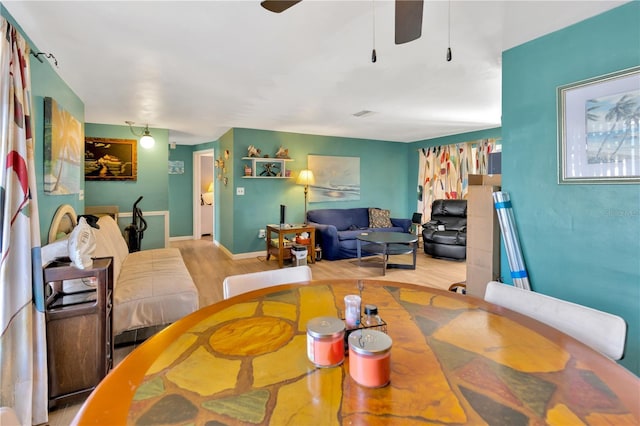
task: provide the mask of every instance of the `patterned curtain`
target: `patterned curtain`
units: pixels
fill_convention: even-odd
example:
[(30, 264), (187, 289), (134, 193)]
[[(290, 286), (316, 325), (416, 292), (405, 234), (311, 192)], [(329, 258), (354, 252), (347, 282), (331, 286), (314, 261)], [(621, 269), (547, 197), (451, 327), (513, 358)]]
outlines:
[(419, 151), (418, 202), (417, 211), (422, 213), (423, 222), (428, 221), (431, 216), (431, 205), (435, 199), (462, 199), (466, 198), (468, 187), (468, 174), (486, 174), (488, 166), (488, 154), (495, 151), (496, 139), (484, 139), (481, 140), (456, 144), (422, 148)]
[(22, 425), (47, 423), (47, 383), (45, 329), (44, 313), (35, 308), (32, 288), (42, 288), (39, 224), (36, 194), (33, 136), (31, 125), (31, 105), (29, 55), (29, 46), (12, 25), (2, 18), (1, 24), (2, 36), (0, 47), (0, 153), (2, 161), (0, 172), (0, 245), (2, 256), (0, 260), (0, 406), (13, 407)]

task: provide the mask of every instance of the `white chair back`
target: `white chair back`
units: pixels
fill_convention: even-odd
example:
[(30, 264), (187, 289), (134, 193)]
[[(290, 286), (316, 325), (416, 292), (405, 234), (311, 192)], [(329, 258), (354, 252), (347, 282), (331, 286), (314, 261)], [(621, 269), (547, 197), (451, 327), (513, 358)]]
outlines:
[(309, 266), (303, 265), (304, 266), (291, 267), (245, 274), (234, 275), (226, 277), (223, 282), (223, 294), (225, 300), (234, 296), (255, 290), (269, 287), (281, 284), (309, 281), (312, 279), (312, 273)]
[(622, 359), (626, 338), (626, 330), (627, 326), (623, 318), (618, 316), (535, 292), (492, 281), (487, 284), (484, 300), (528, 316), (571, 336), (612, 359), (617, 360)]

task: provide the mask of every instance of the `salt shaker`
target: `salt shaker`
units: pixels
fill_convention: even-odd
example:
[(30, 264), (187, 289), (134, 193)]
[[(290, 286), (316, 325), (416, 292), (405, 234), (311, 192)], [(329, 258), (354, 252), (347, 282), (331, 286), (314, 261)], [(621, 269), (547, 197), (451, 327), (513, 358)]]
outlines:
[(366, 327), (372, 327), (377, 326), (382, 324), (382, 320), (378, 314), (378, 310), (376, 305), (366, 304), (364, 308), (365, 317), (362, 324)]

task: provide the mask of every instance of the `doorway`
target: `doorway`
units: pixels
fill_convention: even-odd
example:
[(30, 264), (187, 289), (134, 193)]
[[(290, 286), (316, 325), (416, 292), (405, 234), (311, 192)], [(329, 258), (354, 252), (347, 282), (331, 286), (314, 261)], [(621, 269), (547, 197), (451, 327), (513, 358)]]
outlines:
[(214, 149), (195, 151), (193, 154), (193, 166), (194, 170), (193, 177), (193, 238), (198, 239), (205, 238), (215, 240), (215, 211), (214, 156)]

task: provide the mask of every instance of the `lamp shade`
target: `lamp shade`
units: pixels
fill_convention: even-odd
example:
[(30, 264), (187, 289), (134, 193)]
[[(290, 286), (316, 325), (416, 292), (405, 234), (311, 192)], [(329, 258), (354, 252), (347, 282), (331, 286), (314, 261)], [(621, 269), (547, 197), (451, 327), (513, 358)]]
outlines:
[(207, 192), (213, 192), (214, 190), (214, 186), (213, 181), (208, 185)]
[(303, 169), (305, 170), (301, 170), (299, 174), (296, 182), (297, 184), (306, 185), (311, 185), (315, 183), (315, 179), (312, 171), (307, 169)]

